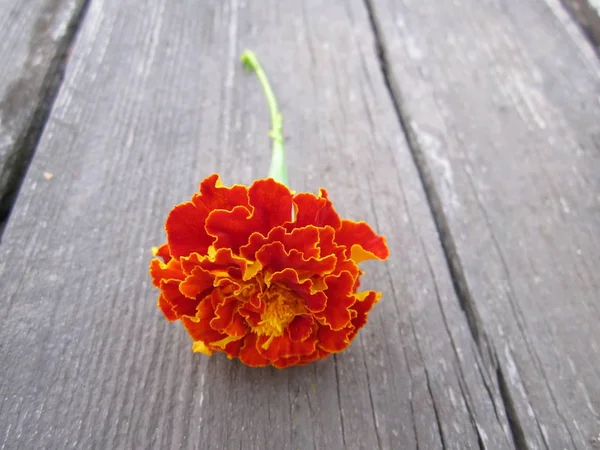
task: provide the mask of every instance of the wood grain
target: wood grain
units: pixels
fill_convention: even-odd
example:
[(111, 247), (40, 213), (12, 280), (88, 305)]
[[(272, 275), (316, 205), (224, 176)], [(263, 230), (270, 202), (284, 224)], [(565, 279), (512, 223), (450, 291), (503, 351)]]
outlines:
[[(377, 61), (374, 36), (362, 1), (309, 0), (294, 2), (213, 2), (92, 0), (68, 65), (65, 78), (0, 248), (0, 275), (3, 285), (0, 338), (2, 448), (239, 448), (250, 449), (361, 448), (513, 448), (497, 377), (486, 372), (455, 294), (430, 210)], [(310, 366), (285, 370), (251, 369), (217, 355), (210, 359), (191, 352), (190, 340), (178, 324), (167, 324), (155, 306), (157, 293), (151, 286), (147, 272), (151, 246), (163, 241), (162, 223), (171, 206), (190, 197), (202, 177), (218, 170), (226, 183), (249, 182), (266, 174), (269, 159), (268, 114), (256, 77), (244, 72), (237, 58), (247, 46), (256, 51), (267, 69), (283, 111), (293, 189), (314, 191), (325, 185), (340, 212), (349, 218), (369, 220), (388, 240), (392, 254), (389, 263), (368, 265), (363, 285), (383, 290), (384, 298), (370, 315), (370, 322), (348, 351)], [(42, 176), (45, 171), (56, 175), (49, 181)]]
[(564, 4), (583, 29), (597, 50), (600, 48), (600, 2), (597, 0), (563, 0)]
[(469, 0), (450, 2), (406, 0), (399, 2), (373, 1), (371, 6), (384, 52), (384, 63), (402, 122), (411, 137), (411, 145), (434, 209), (461, 298), (485, 364), (485, 371), (492, 377), (497, 374), (518, 447), (536, 449), (588, 448), (600, 425), (600, 270), (600, 64), (592, 49), (558, 0), (509, 2)]
[(85, 4), (86, 0), (33, 0), (25, 2), (16, 2), (4, 1), (0, 2), (0, 59), (2, 63), (0, 74), (0, 230), (11, 206), (22, 177), (30, 160), (50, 105), (52, 97), (60, 80), (61, 68), (68, 46)]

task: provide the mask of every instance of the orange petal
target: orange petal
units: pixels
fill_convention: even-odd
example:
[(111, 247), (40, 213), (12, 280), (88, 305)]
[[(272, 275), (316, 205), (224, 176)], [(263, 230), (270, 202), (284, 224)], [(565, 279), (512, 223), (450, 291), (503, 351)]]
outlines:
[(263, 269), (273, 272), (277, 272), (286, 269), (294, 269), (301, 276), (306, 277), (310, 277), (314, 275), (324, 275), (332, 272), (336, 265), (337, 259), (334, 255), (330, 255), (323, 258), (313, 258), (305, 259), (302, 254), (297, 250), (293, 249), (288, 253), (281, 242), (272, 242), (262, 247), (256, 254), (257, 261), (261, 263)]
[(259, 352), (270, 360), (275, 361), (282, 357), (299, 356), (312, 353), (316, 347), (317, 341), (316, 337), (309, 337), (309, 338), (299, 342), (291, 340), (288, 334), (284, 334), (283, 336), (273, 337), (263, 336), (259, 336), (257, 342), (257, 348)]
[(234, 313), (236, 312), (238, 305), (238, 301), (234, 298), (230, 297), (225, 299), (221, 303), (217, 305), (214, 312), (215, 316), (210, 322), (210, 326), (222, 333), (224, 329), (230, 325), (233, 319)]
[(288, 326), (289, 334), (290, 338), (294, 341), (302, 341), (308, 338), (313, 332), (313, 328), (314, 320), (310, 316), (303, 315), (299, 316), (296, 316)]
[(243, 317), (238, 314), (235, 314), (229, 326), (225, 329), (225, 333), (231, 336), (236, 337), (241, 337), (247, 335), (248, 329), (246, 322)]
[(248, 194), (246, 186), (240, 185), (235, 185), (230, 188), (223, 186), (219, 177), (217, 174), (213, 174), (201, 182), (199, 189), (201, 194), (193, 197), (192, 202), (200, 208), (204, 207), (210, 211), (216, 209), (230, 210), (239, 205), (248, 206)]
[(352, 336), (353, 338), (360, 328), (361, 328), (366, 324), (369, 311), (371, 310), (373, 306), (381, 297), (381, 293), (373, 291), (368, 291), (356, 294), (357, 300), (353, 305), (352, 310), (356, 312), (357, 315), (352, 320), (355, 330)]
[(200, 258), (198, 264), (205, 270), (216, 276), (231, 277), (235, 279), (241, 279), (244, 274), (250, 269), (251, 262), (239, 256), (234, 254), (230, 248), (220, 248), (216, 250), (209, 249), (210, 257)]
[(181, 280), (185, 279), (185, 275), (178, 260), (172, 259), (166, 264), (154, 257), (151, 262), (149, 271), (153, 281), (154, 286), (159, 287), (162, 280)]
[(243, 206), (236, 206), (231, 211), (221, 210), (215, 210), (210, 213), (206, 221), (205, 229), (207, 233), (216, 238), (214, 244), (215, 248), (231, 248), (236, 254), (240, 247), (248, 243), (249, 236), (255, 231), (250, 220), (251, 213), (247, 207)]
[(338, 276), (329, 276), (324, 280), (328, 288), (325, 292), (327, 299), (327, 306), (323, 311), (315, 314), (315, 316), (321, 319), (334, 330), (339, 330), (345, 327), (350, 323), (351, 317), (349, 309), (356, 301), (353, 290), (354, 284), (354, 280), (352, 276), (349, 272), (343, 272)]
[(244, 343), (244, 339), (238, 339), (234, 341), (233, 341), (226, 345), (223, 351), (227, 354), (228, 358), (232, 359), (233, 358), (239, 357), (239, 355), (241, 348)]
[(165, 317), (168, 321), (174, 321), (178, 319), (178, 316), (174, 313), (172, 309), (172, 305), (166, 300), (165, 295), (161, 293), (158, 300), (158, 306), (163, 313)]
[(189, 298), (185, 296), (180, 292), (179, 287), (180, 282), (177, 280), (163, 280), (160, 285), (165, 303), (169, 304), (173, 313), (178, 317), (185, 316), (195, 317), (196, 313), (196, 309), (198, 305), (198, 300)]
[(388, 258), (389, 254), (389, 250), (384, 237), (376, 235), (369, 225), (364, 222), (355, 222), (347, 220), (343, 220), (340, 228), (336, 233), (336, 243), (343, 245), (347, 248), (346, 255), (351, 258), (357, 263), (370, 259), (377, 259), (384, 260)]
[(162, 258), (165, 263), (169, 261), (171, 257), (168, 245), (167, 243), (163, 244), (157, 248), (153, 248), (153, 255)]
[(268, 359), (263, 356), (258, 352), (257, 347), (257, 336), (253, 333), (248, 333), (244, 339), (244, 343), (241, 348), (239, 354), (239, 359), (245, 364), (251, 367), (258, 367), (267, 366), (269, 363)]
[(205, 319), (196, 322), (186, 317), (182, 317), (181, 320), (193, 341), (201, 341), (208, 345), (212, 342), (219, 341), (227, 336), (213, 329), (209, 325), (209, 320)]
[(313, 285), (312, 280), (300, 280), (298, 274), (294, 269), (287, 268), (279, 272), (274, 273), (270, 278), (270, 283), (278, 283), (294, 292), (302, 298), (307, 309), (313, 312), (323, 311), (326, 306), (327, 298), (324, 292), (320, 291), (312, 291)]
[(186, 202), (175, 206), (168, 216), (166, 222), (165, 226), (169, 248), (171, 253), (174, 257), (179, 257), (188, 255), (194, 253), (206, 254), (208, 248), (215, 239), (204, 231), (205, 224), (209, 211), (199, 209), (191, 202)]
[(272, 228), (279, 226), (291, 220), (292, 214), (292, 194), (286, 186), (271, 179), (256, 180), (250, 187), (248, 194), (249, 198), (249, 202), (253, 209), (251, 220), (253, 226), (253, 230), (261, 233), (266, 236)]
[(293, 226), (297, 228), (309, 225), (315, 225), (319, 227), (327, 226), (331, 226), (336, 229), (340, 227), (340, 218), (334, 209), (332, 204), (327, 197), (327, 193), (325, 189), (321, 189), (319, 197), (309, 193), (300, 193), (294, 196), (293, 201), (295, 205), (296, 213), (296, 218)]
[(320, 327), (317, 334), (319, 343), (319, 347), (331, 353), (339, 352), (347, 348), (351, 340), (351, 336), (354, 330), (350, 327), (337, 331), (333, 330), (329, 327), (325, 325)]
[(214, 277), (209, 273), (205, 271), (200, 267), (195, 267), (190, 275), (187, 276), (184, 281), (180, 283), (179, 289), (182, 294), (189, 298), (195, 299), (199, 296), (203, 297), (207, 295), (209, 290), (213, 289)]
[(272, 242), (281, 242), (287, 252), (293, 249), (300, 251), (305, 258), (317, 257), (321, 254), (318, 246), (319, 240), (319, 229), (313, 226), (309, 226), (302, 228), (298, 228), (294, 229), (289, 232), (283, 226), (272, 228), (266, 237), (257, 232), (253, 233), (249, 238), (249, 243), (240, 248), (240, 255), (251, 260), (256, 260), (256, 252), (262, 248), (263, 246)]

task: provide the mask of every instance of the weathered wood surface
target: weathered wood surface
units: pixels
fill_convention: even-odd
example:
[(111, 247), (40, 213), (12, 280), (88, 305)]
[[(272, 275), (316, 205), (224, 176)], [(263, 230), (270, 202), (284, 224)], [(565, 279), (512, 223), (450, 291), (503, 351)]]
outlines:
[(78, 21), (86, 0), (31, 0), (24, 2), (17, 2), (5, 0), (0, 3), (0, 60), (3, 64), (0, 73), (0, 228), (7, 214), (21, 179), (31, 156), (49, 108), (49, 100), (60, 80), (61, 67), (74, 27)]
[(563, 2), (568, 9), (579, 23), (590, 39), (597, 50), (600, 50), (600, 0), (563, 0)]
[[(362, 448), (513, 448), (513, 442), (496, 375), (485, 370), (456, 296), (430, 210), (380, 69), (367, 10), (361, 1), (212, 2), (92, 0), (72, 53), (65, 78), (0, 247), (2, 291), (0, 363), (2, 367), (0, 418), (2, 448)], [(349, 351), (314, 365), (284, 370), (251, 369), (217, 356), (209, 359), (193, 353), (185, 331), (161, 318), (147, 272), (151, 246), (163, 241), (162, 223), (171, 206), (190, 197), (201, 177), (218, 170), (227, 183), (248, 182), (267, 173), (269, 153), (267, 109), (255, 77), (242, 71), (238, 58), (245, 46), (255, 50), (268, 68), (284, 114), (293, 189), (313, 191), (324, 184), (343, 215), (372, 222), (378, 231), (388, 236), (392, 256), (388, 264), (370, 265), (364, 284), (385, 291), (367, 326)]]
[(463, 303), (470, 315), (473, 333), (485, 362), (485, 373), (498, 375), (520, 448), (589, 448), (600, 430), (600, 67), (593, 50), (557, 0), (483, 1), (440, 2), (436, 0), (406, 0), (399, 2), (373, 1), (372, 7), (384, 50), (392, 89), (435, 210)]

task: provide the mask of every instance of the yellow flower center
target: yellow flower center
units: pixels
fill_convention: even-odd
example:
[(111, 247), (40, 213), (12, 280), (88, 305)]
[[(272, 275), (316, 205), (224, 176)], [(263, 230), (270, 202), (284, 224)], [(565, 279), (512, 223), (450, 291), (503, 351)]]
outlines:
[[(265, 309), (261, 316), (261, 320), (257, 326), (252, 328), (257, 335), (265, 335), (271, 338), (281, 336), (286, 328), (296, 316), (304, 313), (304, 308), (302, 299), (291, 291), (275, 285), (273, 285), (263, 294), (261, 300), (265, 302)], [(267, 342), (270, 343), (271, 339)]]

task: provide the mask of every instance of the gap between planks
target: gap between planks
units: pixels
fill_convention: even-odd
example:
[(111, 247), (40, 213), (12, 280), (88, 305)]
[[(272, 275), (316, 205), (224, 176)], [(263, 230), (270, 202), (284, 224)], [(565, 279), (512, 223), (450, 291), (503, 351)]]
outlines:
[(47, 121), (53, 108), (58, 93), (62, 85), (71, 47), (85, 18), (88, 7), (91, 0), (83, 0), (82, 5), (67, 25), (65, 32), (57, 46), (54, 54), (42, 81), (38, 99), (30, 118), (17, 138), (7, 158), (8, 162), (1, 170), (0, 179), (6, 180), (5, 188), (0, 193), (0, 244), (3, 233), (19, 193), (21, 185), (33, 158)]

